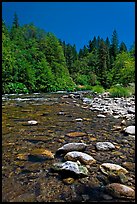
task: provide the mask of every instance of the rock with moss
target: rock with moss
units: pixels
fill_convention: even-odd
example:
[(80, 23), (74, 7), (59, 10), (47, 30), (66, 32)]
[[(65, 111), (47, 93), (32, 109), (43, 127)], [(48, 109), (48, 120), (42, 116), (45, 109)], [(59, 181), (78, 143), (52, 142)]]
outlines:
[(70, 174), (74, 174), (72, 175), (82, 177), (84, 176), (88, 176), (88, 172), (89, 173), (87, 168), (85, 166), (81, 165), (81, 163), (79, 162), (68, 161), (64, 162), (54, 163), (52, 167), (51, 168), (52, 171), (59, 172), (64, 174), (68, 174), (68, 177)]

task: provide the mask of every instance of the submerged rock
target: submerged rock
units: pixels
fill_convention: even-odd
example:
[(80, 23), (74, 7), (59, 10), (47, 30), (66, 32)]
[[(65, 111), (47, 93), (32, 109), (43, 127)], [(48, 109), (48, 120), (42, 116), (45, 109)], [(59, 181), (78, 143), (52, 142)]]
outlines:
[(132, 188), (122, 184), (118, 183), (110, 183), (112, 184), (108, 184), (105, 188), (108, 193), (110, 193), (110, 195), (114, 196), (112, 197), (121, 198), (134, 199), (135, 197), (135, 192)]
[(70, 143), (66, 144), (57, 150), (56, 153), (66, 153), (72, 151), (76, 151), (74, 150), (79, 151), (84, 151), (86, 149), (87, 145), (88, 144), (82, 143)]
[(65, 184), (69, 184), (69, 185), (73, 183), (74, 183), (75, 179), (71, 177), (67, 177), (69, 178), (64, 178), (63, 181)]
[(24, 161), (28, 160), (28, 155), (30, 154), (26, 153), (21, 153), (17, 154), (17, 159), (19, 160), (23, 160)]
[(40, 159), (53, 159), (54, 158), (54, 154), (49, 150), (42, 148), (37, 148), (35, 149), (34, 149), (31, 151), (29, 156), (34, 156)]
[(61, 163), (54, 163), (52, 167), (51, 168), (52, 170), (61, 172), (66, 173), (72, 173), (78, 176), (88, 176), (88, 169), (84, 166), (81, 165), (80, 162), (67, 161), (63, 163), (59, 162)]
[(91, 156), (85, 153), (77, 151), (71, 151), (73, 152), (69, 152), (63, 157), (67, 160), (75, 161), (79, 160), (81, 163), (88, 164), (92, 164), (96, 162), (96, 160)]
[(69, 132), (71, 133), (67, 133), (66, 136), (73, 137), (79, 137), (87, 135), (85, 132)]
[(115, 149), (115, 146), (110, 142), (97, 142), (96, 145), (97, 150), (106, 150)]

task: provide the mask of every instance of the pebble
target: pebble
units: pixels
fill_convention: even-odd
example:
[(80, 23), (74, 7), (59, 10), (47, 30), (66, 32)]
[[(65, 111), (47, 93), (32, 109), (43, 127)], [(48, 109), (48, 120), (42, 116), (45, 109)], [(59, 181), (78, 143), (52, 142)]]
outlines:
[(135, 169), (135, 163), (129, 162), (124, 162), (121, 164), (129, 170)]
[(65, 184), (69, 184), (69, 185), (73, 183), (74, 183), (75, 179), (71, 177), (70, 177), (63, 179), (63, 181)]
[(29, 125), (34, 125), (38, 124), (38, 122), (34, 120), (31, 120), (29, 121), (28, 122)]
[(69, 132), (71, 133), (67, 133), (66, 136), (73, 137), (79, 137), (87, 135), (86, 133), (82, 132)]
[(65, 160), (77, 161), (78, 160), (82, 163), (87, 164), (91, 164), (96, 163), (96, 160), (91, 156), (85, 153), (77, 151), (70, 151), (72, 152), (68, 152), (64, 157)]
[(115, 149), (115, 146), (110, 142), (97, 142), (96, 145), (97, 150), (106, 150)]
[(97, 117), (102, 118), (106, 118), (106, 116), (102, 114), (98, 114)]
[(88, 144), (82, 143), (77, 143), (73, 142), (75, 143), (69, 143), (64, 145), (58, 149), (57, 149), (56, 153), (64, 153), (72, 151), (84, 151), (86, 149), (87, 145)]
[(135, 135), (135, 126), (129, 126), (125, 129), (125, 133), (133, 135)]
[(111, 163), (104, 163), (100, 165), (100, 169), (104, 174), (109, 175), (111, 172), (117, 174), (120, 172), (125, 174), (129, 172), (124, 168), (119, 165)]
[(80, 122), (84, 119), (80, 118), (77, 118), (75, 120), (78, 122)]

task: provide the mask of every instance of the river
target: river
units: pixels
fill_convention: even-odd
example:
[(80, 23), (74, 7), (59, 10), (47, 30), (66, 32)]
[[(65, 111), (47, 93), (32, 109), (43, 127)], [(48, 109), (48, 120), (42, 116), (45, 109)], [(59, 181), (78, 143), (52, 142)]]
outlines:
[[(112, 202), (127, 201), (126, 199), (109, 198), (109, 196), (106, 198), (101, 190), (103, 186), (109, 182), (99, 169), (100, 164), (104, 162), (111, 162), (122, 166), (126, 162), (129, 164), (128, 169), (128, 182), (125, 184), (135, 189), (135, 170), (134, 166), (135, 162), (135, 146), (134, 142), (131, 138), (127, 140), (127, 136), (124, 136), (122, 132), (118, 131), (113, 131), (113, 127), (120, 124), (121, 120), (108, 115), (106, 118), (98, 118), (97, 116), (98, 112), (89, 110), (87, 106), (83, 104), (80, 98), (72, 99), (74, 98), (67, 97), (67, 93), (56, 93), (42, 94), (37, 93), (33, 94), (3, 95), (2, 98), (2, 202), (70, 202), (77, 201), (81, 202), (94, 201), (98, 201), (107, 202), (108, 200)], [(91, 167), (89, 177), (77, 179), (70, 185), (63, 182), (59, 174), (50, 172), (50, 166), (61, 159), (55, 156), (54, 159), (46, 159), (29, 156), (29, 153), (35, 150), (45, 149), (55, 154), (58, 148), (70, 142), (83, 142), (88, 145), (86, 152), (95, 158), (97, 162)], [(95, 144), (100, 141), (111, 141), (116, 147), (114, 151), (96, 151)], [(69, 137), (65, 135), (70, 132), (82, 132), (87, 133), (83, 136), (77, 137)], [(35, 120), (39, 123), (36, 125), (29, 125), (27, 121)]]

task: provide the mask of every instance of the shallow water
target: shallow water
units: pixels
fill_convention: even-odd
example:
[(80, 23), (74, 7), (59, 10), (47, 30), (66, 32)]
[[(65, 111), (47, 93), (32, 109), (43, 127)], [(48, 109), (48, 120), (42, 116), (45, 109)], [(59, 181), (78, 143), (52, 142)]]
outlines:
[[(67, 93), (60, 93), (44, 94), (34, 93), (36, 94), (16, 95), (4, 95), (2, 98), (2, 202), (65, 202), (80, 201), (101, 201), (107, 202), (107, 200), (103, 199), (103, 187), (110, 182), (99, 170), (99, 165), (105, 162), (109, 162), (121, 165), (125, 162), (130, 162), (131, 166), (128, 170), (129, 171), (128, 176), (129, 179), (125, 185), (127, 185), (135, 189), (135, 170), (134, 166), (135, 160), (135, 144), (133, 139), (123, 135), (121, 132), (112, 130), (114, 125), (119, 125), (122, 119), (116, 119), (111, 116), (107, 116), (106, 118), (97, 118), (98, 112), (94, 112), (88, 109), (87, 105), (83, 105), (81, 100), (69, 98), (61, 97)], [(59, 174), (50, 172), (50, 168), (52, 164), (62, 159), (57, 157), (53, 159), (38, 158), (34, 156), (27, 156), (31, 151), (37, 148), (43, 148), (48, 150), (55, 154), (58, 148), (69, 142), (85, 142), (88, 146), (85, 152), (89, 154), (95, 158), (97, 162), (90, 169), (90, 173), (88, 178), (83, 178), (75, 179), (74, 183), (70, 185), (65, 184), (62, 178)], [(109, 141), (116, 145), (116, 150), (106, 151), (96, 151), (95, 144), (100, 141)], [(81, 137), (69, 137), (65, 134), (75, 131), (86, 132), (86, 135)], [(39, 124), (31, 126), (26, 123), (30, 120), (37, 120)], [(126, 201), (126, 199), (115, 199), (113, 198), (109, 201)], [(76, 121), (77, 118), (82, 118), (81, 122)], [(128, 140), (127, 144), (124, 140)]]

